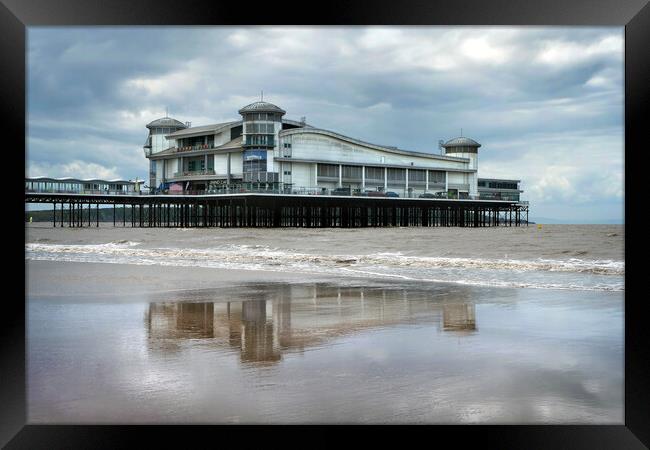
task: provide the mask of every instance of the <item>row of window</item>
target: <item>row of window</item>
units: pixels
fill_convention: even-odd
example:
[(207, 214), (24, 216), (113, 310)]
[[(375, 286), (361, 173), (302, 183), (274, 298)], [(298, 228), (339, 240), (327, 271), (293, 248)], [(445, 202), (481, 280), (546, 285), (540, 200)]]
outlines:
[(245, 130), (244, 132), (248, 134), (272, 134), (275, 133), (274, 124), (270, 123), (246, 123), (244, 128)]
[(167, 135), (179, 130), (183, 128), (171, 127), (172, 128), (164, 127), (156, 127), (150, 129), (150, 134), (154, 135), (159, 134)]
[(280, 121), (280, 114), (274, 113), (246, 113), (244, 116), (244, 121)]
[(518, 187), (517, 183), (509, 182), (478, 181), (478, 186), (480, 187), (484, 187), (496, 189), (518, 189)]
[[(317, 175), (321, 177), (337, 178), (339, 175), (339, 166), (334, 164), (318, 164), (317, 169)], [(342, 165), (342, 178), (347, 178), (362, 179), (362, 166), (354, 166)], [(388, 168), (386, 174), (389, 181), (406, 181), (406, 169), (396, 168)], [(385, 175), (383, 167), (366, 167), (366, 179), (375, 180), (383, 180)], [(426, 170), (420, 169), (409, 169), (409, 181), (414, 182), (426, 182)], [(441, 171), (429, 171), (429, 183), (444, 183), (445, 179), (445, 172)]]
[(520, 199), (520, 193), (490, 192), (480, 192), (480, 198), (486, 200), (498, 200), (519, 201)]
[(129, 190), (130, 185), (126, 185), (114, 183), (93, 183), (49, 182), (25, 182), (25, 188), (29, 190), (38, 191), (66, 191), (79, 192), (91, 190), (96, 190), (125, 191)]
[(245, 145), (274, 146), (274, 135), (247, 135), (246, 138)]

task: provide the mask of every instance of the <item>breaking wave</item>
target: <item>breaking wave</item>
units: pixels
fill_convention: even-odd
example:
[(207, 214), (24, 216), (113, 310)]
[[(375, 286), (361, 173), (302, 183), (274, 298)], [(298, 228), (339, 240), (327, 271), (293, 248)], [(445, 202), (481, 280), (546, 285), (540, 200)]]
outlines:
[(120, 241), (103, 244), (85, 245), (26, 243), (26, 259), (154, 265), (254, 270), (284, 271), (288, 269), (299, 272), (374, 278), (397, 278), (422, 281), (449, 282), (484, 286), (595, 290), (623, 290), (624, 262), (609, 260), (586, 260), (574, 258), (565, 260), (542, 259), (530, 260), (435, 257), (409, 256), (398, 253), (378, 253), (359, 255), (312, 254), (283, 249), (277, 249), (256, 245), (229, 245), (218, 248), (142, 248), (138, 242)]

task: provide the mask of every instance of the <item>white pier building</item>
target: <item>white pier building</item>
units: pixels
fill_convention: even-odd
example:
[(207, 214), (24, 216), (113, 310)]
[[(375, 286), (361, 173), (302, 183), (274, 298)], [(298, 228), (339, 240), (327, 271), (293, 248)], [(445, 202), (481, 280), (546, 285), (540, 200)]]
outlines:
[(149, 185), (152, 192), (181, 193), (207, 193), (261, 191), (292, 193), (383, 196), (520, 200), (520, 180), (480, 179), (478, 157), (481, 144), (467, 137), (458, 137), (441, 144), (442, 154), (408, 150), (370, 143), (297, 121), (284, 118), (286, 111), (275, 105), (261, 100), (240, 108), (240, 120), (194, 127), (169, 117), (157, 119), (145, 126), (150, 130), (143, 150), (150, 163)]

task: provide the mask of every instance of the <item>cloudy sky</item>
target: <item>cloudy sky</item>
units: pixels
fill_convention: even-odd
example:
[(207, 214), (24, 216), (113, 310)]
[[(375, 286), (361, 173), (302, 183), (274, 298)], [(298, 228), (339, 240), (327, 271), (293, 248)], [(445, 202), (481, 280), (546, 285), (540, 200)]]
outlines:
[(479, 176), (521, 179), (525, 198), (531, 202), (531, 218), (550, 218), (568, 222), (623, 222), (624, 172), (623, 74), (624, 34), (623, 27), (417, 27), (29, 27), (28, 32), (28, 139), (26, 173), (30, 175), (147, 179), (149, 166), (142, 149), (147, 135), (146, 123), (165, 115), (200, 125), (238, 119), (237, 109), (258, 99), (262, 89), (265, 99), (282, 107), (291, 120), (306, 116), (308, 123), (366, 141), (418, 151), (438, 152), (437, 142), (463, 134), (480, 142)]

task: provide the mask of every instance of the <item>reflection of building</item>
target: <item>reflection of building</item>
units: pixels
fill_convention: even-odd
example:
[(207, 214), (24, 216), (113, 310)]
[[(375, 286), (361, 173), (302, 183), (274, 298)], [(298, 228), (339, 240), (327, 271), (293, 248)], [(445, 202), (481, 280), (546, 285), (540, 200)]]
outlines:
[(475, 305), (466, 303), (455, 303), (447, 304), (447, 303), (443, 305), (443, 331), (472, 331), (476, 330)]
[[(225, 349), (238, 349), (243, 363), (271, 363), (279, 361), (286, 352), (302, 352), (305, 348), (321, 345), (330, 340), (378, 327), (406, 324), (442, 324), (442, 330), (475, 330), (476, 326), (473, 303), (446, 303), (451, 299), (447, 296), (444, 304), (435, 300), (430, 291), (376, 288), (342, 287), (325, 284), (277, 284), (239, 286), (236, 291), (221, 290), (213, 294), (216, 302), (188, 303), (150, 303), (147, 320), (150, 338), (155, 345), (150, 345), (150, 349), (159, 351), (178, 350), (177, 339), (204, 338)], [(465, 291), (454, 290), (455, 300), (465, 300)]]
[(337, 189), (336, 193), (394, 192), (403, 197), (414, 197), (426, 193), (443, 198), (477, 198), (481, 193), (478, 189), (478, 149), (482, 145), (468, 137), (459, 137), (440, 144), (441, 153), (406, 150), (391, 146), (372, 144), (328, 130), (316, 128), (306, 123), (285, 118), (286, 111), (270, 102), (257, 101), (239, 109), (240, 119), (216, 124), (191, 127), (168, 116), (146, 124), (150, 132), (144, 147), (145, 156), (150, 160), (150, 187), (155, 190), (175, 192), (194, 191), (215, 193), (233, 189), (273, 190), (277, 192), (322, 193)]
[(242, 361), (246, 362), (251, 361), (261, 362), (276, 361), (282, 359), (274, 338), (274, 328), (272, 320), (267, 320), (266, 308), (267, 304), (267, 300), (253, 300), (241, 302), (241, 327), (242, 331), (240, 344)]
[(195, 338), (210, 338), (214, 337), (213, 323), (213, 303), (187, 303), (151, 303), (149, 307), (148, 321), (150, 336), (154, 337)]

